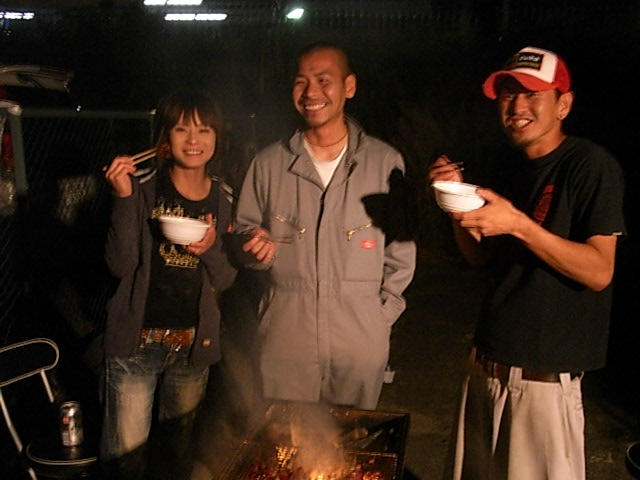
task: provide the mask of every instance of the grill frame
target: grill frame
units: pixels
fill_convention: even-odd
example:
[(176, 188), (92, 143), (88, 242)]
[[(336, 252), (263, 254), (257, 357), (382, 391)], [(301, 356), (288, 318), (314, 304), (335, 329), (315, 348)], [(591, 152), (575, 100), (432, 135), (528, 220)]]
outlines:
[(284, 432), (288, 430), (296, 415), (309, 409), (321, 409), (321, 414), (325, 414), (333, 418), (338, 429), (345, 434), (363, 428), (368, 432), (368, 436), (351, 442), (347, 441), (343, 444), (345, 456), (355, 462), (364, 462), (368, 460), (375, 463), (377, 469), (383, 473), (385, 480), (401, 480), (403, 475), (405, 450), (410, 424), (410, 414), (393, 412), (363, 410), (315, 404), (308, 404), (296, 402), (278, 402), (272, 404), (267, 408), (263, 419), (241, 444), (232, 456), (221, 476), (221, 480), (236, 480), (248, 478), (253, 468), (257, 465), (266, 463), (277, 467), (276, 451), (278, 447), (291, 447), (291, 439), (282, 441), (282, 435), (275, 441), (272, 435), (274, 431)]

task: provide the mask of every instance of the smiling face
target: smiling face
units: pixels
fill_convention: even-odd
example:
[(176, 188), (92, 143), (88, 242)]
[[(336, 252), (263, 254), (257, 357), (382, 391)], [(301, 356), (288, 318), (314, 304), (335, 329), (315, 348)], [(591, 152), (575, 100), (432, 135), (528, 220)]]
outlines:
[(329, 48), (324, 48), (312, 51), (302, 56), (299, 60), (292, 93), (294, 105), (309, 127), (314, 128), (336, 126), (343, 128), (344, 107), (346, 99), (354, 96), (356, 89), (356, 79), (354, 73), (349, 73), (346, 59), (340, 51)]
[(162, 166), (166, 161), (171, 165), (182, 166), (189, 169), (191, 165), (200, 165), (202, 158), (206, 158), (205, 163), (211, 160), (217, 148), (224, 144), (224, 127), (222, 115), (214, 98), (204, 91), (180, 89), (172, 92), (163, 97), (158, 104), (154, 126), (154, 135), (156, 144), (159, 149), (158, 166)]
[(535, 92), (526, 89), (513, 78), (508, 77), (499, 85), (498, 104), (498, 109), (503, 130), (514, 145), (522, 149), (529, 159), (538, 158), (549, 153), (560, 145), (565, 136), (562, 130), (562, 122), (570, 111), (573, 99), (572, 92), (560, 94), (554, 89)]
[(187, 117), (183, 114), (177, 123), (173, 126), (169, 132), (169, 143), (174, 164), (177, 168), (194, 169), (204, 168), (209, 160), (214, 156), (216, 145), (216, 132), (213, 127), (203, 124), (197, 111), (194, 111), (192, 116)]

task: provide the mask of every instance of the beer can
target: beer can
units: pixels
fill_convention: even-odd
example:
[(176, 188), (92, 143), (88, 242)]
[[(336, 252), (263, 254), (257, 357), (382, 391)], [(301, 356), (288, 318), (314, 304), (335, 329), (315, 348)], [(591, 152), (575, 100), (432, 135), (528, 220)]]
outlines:
[(74, 401), (62, 403), (60, 410), (60, 425), (62, 441), (63, 445), (69, 447), (80, 445), (83, 441), (83, 436), (82, 415), (79, 403)]

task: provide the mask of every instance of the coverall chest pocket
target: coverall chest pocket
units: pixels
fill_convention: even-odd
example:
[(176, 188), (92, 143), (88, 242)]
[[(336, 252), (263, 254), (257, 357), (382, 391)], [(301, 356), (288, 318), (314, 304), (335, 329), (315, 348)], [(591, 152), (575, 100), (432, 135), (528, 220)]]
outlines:
[(355, 221), (343, 229), (343, 234), (341, 240), (345, 254), (345, 275), (348, 280), (365, 281), (375, 281), (379, 282), (382, 274), (382, 266), (384, 247), (384, 238), (378, 228), (374, 226), (372, 221), (365, 217)]
[(300, 225), (296, 218), (287, 214), (274, 212), (270, 214), (271, 219), (270, 232), (274, 242), (282, 244), (291, 244), (303, 238), (306, 232), (306, 227)]

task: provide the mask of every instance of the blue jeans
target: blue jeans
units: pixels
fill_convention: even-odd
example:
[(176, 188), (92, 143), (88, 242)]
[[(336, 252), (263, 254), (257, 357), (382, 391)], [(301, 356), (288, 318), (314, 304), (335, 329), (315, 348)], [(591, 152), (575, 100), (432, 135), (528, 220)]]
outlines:
[[(197, 408), (204, 396), (208, 379), (209, 367), (195, 367), (189, 363), (189, 347), (176, 352), (159, 343), (142, 344), (130, 358), (106, 358), (103, 374), (104, 398), (104, 414), (100, 454), (106, 477), (115, 479), (142, 478), (146, 468), (156, 468), (160, 473), (151, 475), (147, 470), (147, 478), (167, 478), (176, 479), (185, 474), (189, 467), (184, 463), (189, 456), (189, 447)], [(147, 442), (153, 447), (147, 449)]]

